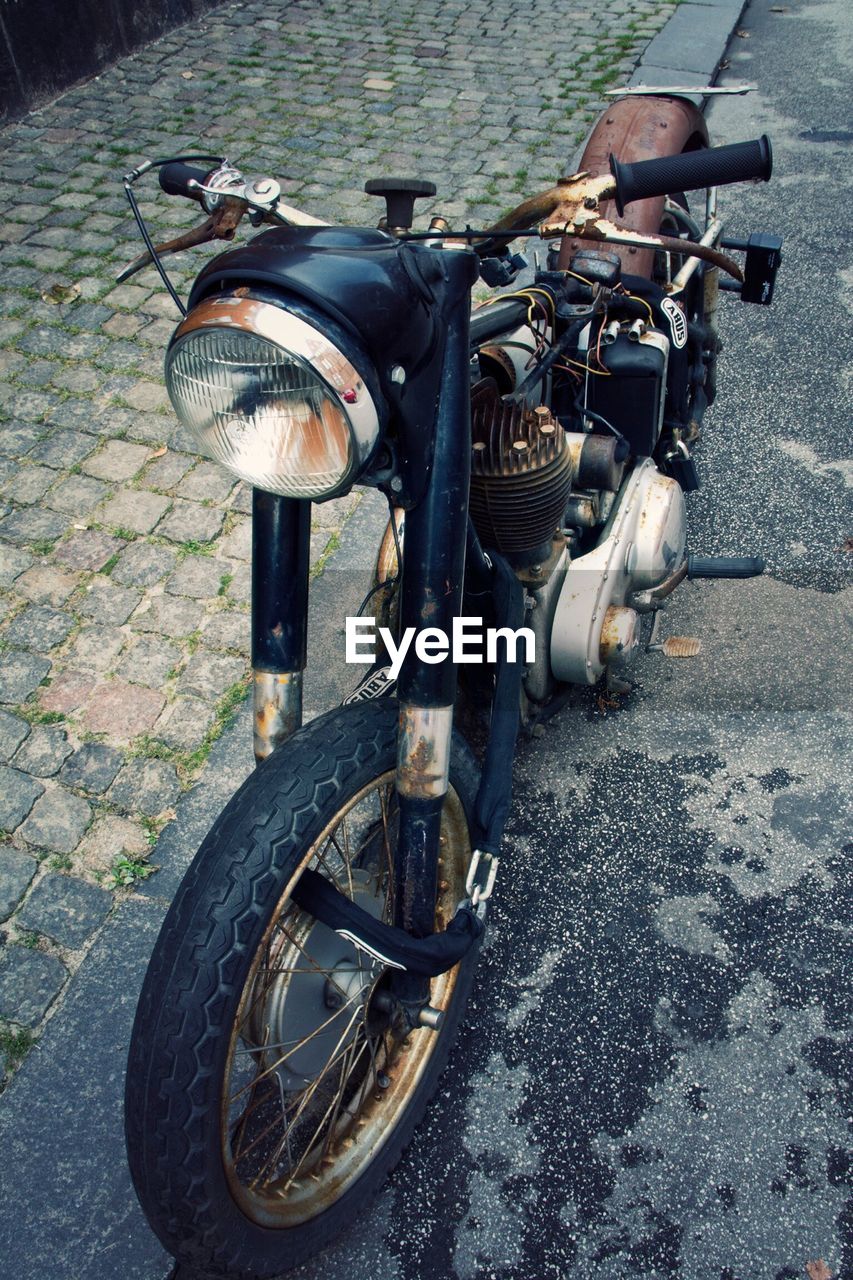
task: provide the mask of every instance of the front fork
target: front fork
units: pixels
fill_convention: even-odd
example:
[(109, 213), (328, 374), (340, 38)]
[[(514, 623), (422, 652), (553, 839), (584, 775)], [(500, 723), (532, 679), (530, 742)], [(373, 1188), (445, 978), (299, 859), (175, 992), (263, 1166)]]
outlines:
[[(433, 464), (426, 493), (417, 507), (407, 513), (404, 566), (400, 606), (400, 628), (414, 627), (416, 635), (428, 628), (436, 628), (449, 638), (462, 607), (471, 449), (469, 361), (469, 300), (466, 288), (446, 315), (446, 343), (440, 394), (436, 413)], [(395, 924), (417, 938), (434, 932), (441, 817), (448, 781), (457, 669), (449, 654), (441, 663), (427, 664), (418, 659), (411, 645), (398, 678), (399, 720), (396, 784), (399, 808), (399, 831), (395, 871)], [(391, 978), (393, 994), (411, 1011), (428, 1001), (429, 981), (397, 970)]]
[(302, 678), (306, 660), (311, 503), (253, 490), (252, 535), (252, 645), (254, 732), (254, 754), (258, 764), (302, 724)]
[[(446, 251), (440, 257), (443, 280), (441, 311), (446, 343), (434, 422), (434, 450), (428, 483), (421, 501), (406, 516), (406, 545), (400, 604), (400, 627), (435, 628), (450, 638), (462, 604), (471, 455), (469, 348), (470, 288), (473, 274), (470, 253)], [(262, 760), (302, 723), (302, 673), (305, 667), (311, 503), (253, 491), (252, 660), (254, 671), (254, 738), (256, 759)], [(399, 811), (399, 832), (395, 870), (395, 924), (418, 939), (434, 932), (441, 816), (447, 790), (457, 669), (450, 655), (438, 664), (424, 664), (411, 645), (398, 678), (399, 722), (396, 780)], [(429, 980), (395, 969), (391, 980), (393, 993), (412, 1026), (429, 998)]]

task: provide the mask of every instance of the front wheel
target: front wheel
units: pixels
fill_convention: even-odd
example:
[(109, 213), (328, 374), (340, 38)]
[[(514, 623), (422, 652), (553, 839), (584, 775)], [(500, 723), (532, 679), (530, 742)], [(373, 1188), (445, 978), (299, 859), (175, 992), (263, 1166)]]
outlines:
[[(236, 792), (202, 845), (166, 917), (144, 984), (133, 1031), (126, 1086), (126, 1131), (131, 1174), (149, 1222), (167, 1249), (182, 1262), (213, 1272), (249, 1278), (277, 1275), (325, 1247), (380, 1186), (409, 1141), (443, 1068), (471, 985), (476, 947), (454, 969), (432, 981), (431, 1004), (446, 1011), (439, 1030), (418, 1029), (401, 1038), (383, 1012), (384, 970), (294, 904), (289, 894), (302, 871), (312, 867), (375, 916), (392, 921), (396, 832), (396, 701), (342, 707), (309, 725), (274, 752)], [(478, 781), (476, 763), (458, 737), (451, 757), (450, 786), (442, 815), (440, 884), (435, 913), (435, 930), (446, 928), (461, 898), (471, 851), (469, 828)]]

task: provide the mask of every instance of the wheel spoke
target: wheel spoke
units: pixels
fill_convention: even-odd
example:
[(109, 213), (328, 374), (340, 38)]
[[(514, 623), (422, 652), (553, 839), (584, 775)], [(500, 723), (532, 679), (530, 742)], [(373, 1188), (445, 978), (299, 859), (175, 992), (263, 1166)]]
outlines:
[[(330, 1026), (333, 1021), (351, 1004), (361, 997), (357, 994), (338, 1009), (334, 1010), (325, 1020), (299, 1041), (294, 1043), (292, 1047), (256, 1078), (262, 1079), (281, 1066), (300, 1049), (312, 1041), (317, 1035)], [(245, 1085), (228, 1099), (231, 1105), (249, 1089), (252, 1085)]]
[[(271, 921), (245, 991), (242, 1009), (234, 1023), (231, 1078), (227, 1098), (229, 1145), (225, 1153), (232, 1182), (250, 1212), (253, 1199), (275, 1218), (301, 1221), (315, 1200), (322, 1207), (322, 1188), (349, 1168), (355, 1171), (368, 1164), (400, 1105), (405, 1106), (412, 1086), (401, 1083), (424, 1050), (402, 1060), (390, 1090), (379, 1091), (380, 1076), (396, 1058), (395, 1038), (387, 1024), (370, 1031), (369, 993), (382, 971), (358, 950), (343, 942), (336, 952), (333, 934), (286, 898)], [(394, 853), (398, 820), (393, 770), (388, 770), (349, 802), (325, 828), (300, 865), (315, 868), (349, 898), (380, 919), (394, 918)], [(340, 1006), (330, 1011), (325, 1003), (330, 992), (338, 995)], [(460, 871), (456, 871), (452, 891), (461, 893)], [(458, 857), (460, 870), (468, 862)]]
[[(256, 1135), (252, 1142), (242, 1153), (244, 1158), (257, 1148), (264, 1139), (281, 1124), (285, 1124), (287, 1132), (292, 1132), (296, 1122), (303, 1112), (305, 1107), (313, 1096), (327, 1071), (334, 1068), (343, 1056), (343, 1052), (328, 1061), (325, 1071), (311, 1083), (300, 1097), (296, 1109), (291, 1116), (288, 1124), (286, 1098), (283, 1113), (274, 1117), (260, 1133)], [(255, 1185), (264, 1169), (255, 1176), (251, 1185)], [(280, 1082), (282, 1077), (276, 1073), (276, 1080)], [(284, 1096), (280, 1087), (280, 1095)], [(263, 1169), (269, 1164), (268, 1160)]]
[[(306, 1146), (306, 1150), (289, 1176), (286, 1186), (291, 1184), (295, 1180), (308, 1157), (315, 1148), (316, 1139), (323, 1127), (333, 1107), (335, 1107), (335, 1119), (340, 1105), (336, 1097), (330, 1104), (315, 1130), (311, 1140)], [(350, 1072), (363, 1053), (365, 1045), (361, 1049), (349, 1065)], [(342, 1071), (341, 1097), (347, 1073)], [(329, 1126), (328, 1135), (333, 1134), (333, 1124)], [(325, 1145), (320, 1159), (329, 1148)]]
[[(255, 1188), (269, 1166), (276, 1167), (289, 1134), (291, 1134), (297, 1122), (305, 1111), (309, 1102), (329, 1073), (340, 1060), (345, 1057), (349, 1046), (339, 1053), (340, 1044), (345, 1040), (358, 1014), (356, 1013), (342, 1033), (325, 1068), (306, 1089), (288, 1123), (286, 1112), (283, 1118), (285, 1122), (285, 1132), (283, 1137), (255, 1177), (250, 1185)], [(272, 1123), (256, 1141), (255, 1145), (274, 1127), (276, 1122)], [(311, 1150), (317, 1130), (306, 1148), (306, 1154)], [(301, 1159), (304, 1163), (305, 1154)], [(291, 1173), (290, 1178), (296, 1175)]]

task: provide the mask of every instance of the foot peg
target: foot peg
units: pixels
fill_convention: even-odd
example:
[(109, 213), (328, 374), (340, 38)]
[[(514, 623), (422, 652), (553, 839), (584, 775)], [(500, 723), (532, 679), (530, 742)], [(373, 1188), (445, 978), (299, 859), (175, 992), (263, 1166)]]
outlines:
[(766, 563), (762, 557), (750, 557), (702, 556), (689, 553), (687, 559), (687, 578), (692, 579), (742, 579), (760, 576), (765, 571)]
[(689, 658), (697, 656), (702, 651), (702, 641), (696, 637), (682, 636), (671, 636), (658, 645), (649, 645), (649, 651), (661, 651), (666, 658)]

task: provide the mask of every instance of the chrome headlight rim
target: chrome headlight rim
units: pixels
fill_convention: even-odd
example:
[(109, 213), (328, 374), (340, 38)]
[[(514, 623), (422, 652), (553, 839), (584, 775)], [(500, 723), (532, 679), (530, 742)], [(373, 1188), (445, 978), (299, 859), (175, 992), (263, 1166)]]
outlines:
[(219, 331), (242, 333), (267, 341), (316, 378), (347, 420), (352, 448), (349, 466), (335, 486), (318, 494), (305, 492), (304, 499), (322, 502), (346, 492), (366, 469), (382, 438), (385, 413), (373, 364), (336, 320), (292, 297), (271, 296), (268, 291), (242, 289), (204, 298), (193, 307), (176, 328), (166, 353), (166, 386), (176, 412), (183, 422), (179, 405), (175, 402), (170, 374), (172, 363), (186, 340), (203, 332)]

